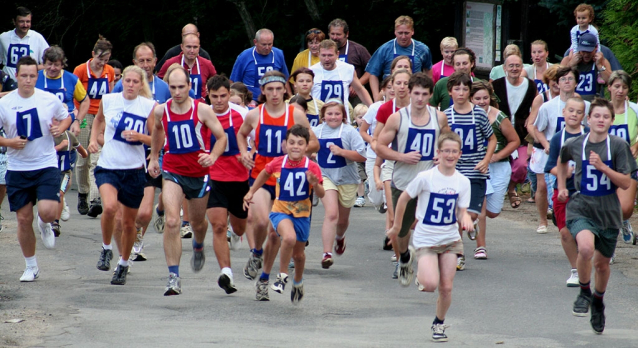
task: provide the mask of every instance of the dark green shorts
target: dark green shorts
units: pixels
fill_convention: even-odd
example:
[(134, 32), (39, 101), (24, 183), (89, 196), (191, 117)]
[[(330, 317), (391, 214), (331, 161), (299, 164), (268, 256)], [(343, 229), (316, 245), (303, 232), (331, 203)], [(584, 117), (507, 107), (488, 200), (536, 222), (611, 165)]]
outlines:
[[(407, 203), (404, 215), (402, 221), (402, 227), (399, 233), (399, 237), (406, 237), (409, 233), (411, 227), (415, 220), (415, 215), (417, 203), (417, 198), (413, 198)], [(392, 203), (395, 208), (399, 198), (403, 191), (397, 189), (393, 187), (391, 189), (392, 199)]]
[(566, 221), (566, 226), (575, 239), (578, 233), (584, 230), (589, 230), (595, 235), (595, 250), (598, 250), (604, 257), (611, 258), (615, 251), (619, 230), (617, 229), (602, 229), (595, 224), (592, 220), (583, 218), (579, 218)]

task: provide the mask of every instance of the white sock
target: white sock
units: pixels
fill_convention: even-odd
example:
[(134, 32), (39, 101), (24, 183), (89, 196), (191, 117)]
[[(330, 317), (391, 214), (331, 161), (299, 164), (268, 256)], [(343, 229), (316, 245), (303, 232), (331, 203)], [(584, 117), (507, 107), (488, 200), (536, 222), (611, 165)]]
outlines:
[(223, 273), (230, 277), (231, 279), (233, 276), (233, 275), (232, 271), (230, 267), (224, 267), (223, 269), (222, 267), (221, 273)]
[(36, 255), (35, 257), (35, 255), (31, 257), (25, 257), (26, 266), (29, 267), (37, 267)]
[(112, 250), (112, 245), (107, 245), (103, 243), (103, 249), (106, 250)]
[(345, 234), (344, 236), (340, 236), (336, 235), (335, 238), (337, 240), (342, 240), (345, 238)]
[(127, 267), (129, 266), (129, 262), (128, 260), (124, 260), (121, 256), (118, 262), (119, 265)]

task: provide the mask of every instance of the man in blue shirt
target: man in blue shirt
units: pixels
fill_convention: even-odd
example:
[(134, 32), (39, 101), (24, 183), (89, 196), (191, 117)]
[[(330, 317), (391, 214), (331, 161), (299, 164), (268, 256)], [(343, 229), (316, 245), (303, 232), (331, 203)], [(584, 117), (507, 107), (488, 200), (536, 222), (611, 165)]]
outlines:
[[(160, 104), (171, 98), (167, 84), (161, 79), (153, 75), (157, 60), (155, 48), (153, 44), (149, 42), (145, 42), (135, 46), (133, 54), (133, 63), (144, 70), (147, 74), (147, 78), (154, 100)], [(113, 93), (117, 93), (122, 92), (122, 80), (118, 81), (113, 90)]]
[[(284, 58), (283, 51), (273, 46), (274, 36), (272, 31), (264, 28), (257, 31), (254, 40), (254, 47), (248, 48), (241, 53), (237, 58), (231, 73), (230, 78), (233, 82), (243, 82), (253, 94), (253, 101), (251, 101), (250, 106), (257, 106), (257, 100), (261, 93), (260, 85), (258, 81), (267, 71), (276, 70), (284, 74), (287, 80), (290, 76)], [(286, 85), (287, 92), (291, 94), (290, 87)]]
[(412, 73), (422, 71), (431, 77), (432, 60), (430, 50), (427, 45), (419, 41), (412, 39), (414, 32), (414, 23), (412, 18), (408, 16), (400, 16), (395, 21), (395, 34), (396, 38), (387, 42), (377, 49), (370, 59), (366, 68), (366, 72), (370, 74), (369, 81), (374, 100), (377, 100), (379, 89), (379, 81), (389, 75), (392, 61), (395, 58), (402, 55), (408, 56), (412, 62)]

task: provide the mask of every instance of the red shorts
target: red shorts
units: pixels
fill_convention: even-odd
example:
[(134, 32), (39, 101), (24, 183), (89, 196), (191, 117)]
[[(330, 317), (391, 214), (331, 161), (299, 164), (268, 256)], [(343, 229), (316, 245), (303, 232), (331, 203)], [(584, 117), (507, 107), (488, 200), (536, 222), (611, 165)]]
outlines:
[(564, 202), (560, 202), (558, 199), (558, 190), (554, 188), (554, 192), (552, 197), (553, 205), (553, 212), (556, 222), (558, 229), (560, 230), (566, 227), (566, 223), (565, 219), (566, 215), (566, 205), (569, 200), (569, 198)]

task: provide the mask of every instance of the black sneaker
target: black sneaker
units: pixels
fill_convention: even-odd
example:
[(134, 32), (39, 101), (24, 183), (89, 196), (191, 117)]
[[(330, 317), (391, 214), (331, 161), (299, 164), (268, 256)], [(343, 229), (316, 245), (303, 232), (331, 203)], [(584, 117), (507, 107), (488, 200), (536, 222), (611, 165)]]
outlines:
[(587, 296), (581, 293), (579, 293), (579, 294), (575, 302), (574, 302), (572, 314), (575, 316), (579, 316), (581, 317), (586, 316), (589, 311), (589, 307), (590, 307), (592, 301), (591, 296)]
[(602, 334), (605, 326), (605, 317), (604, 312), (605, 306), (601, 301), (600, 305), (592, 304), (591, 309), (591, 317), (590, 321), (593, 331), (597, 334)]
[(97, 269), (103, 271), (109, 271), (110, 269), (110, 262), (113, 258), (113, 254), (112, 250), (107, 250), (103, 248), (101, 252), (99, 260), (97, 264)]
[(126, 278), (128, 271), (129, 267), (118, 264), (112, 279), (111, 282), (112, 285), (125, 285), (126, 283)]
[(87, 214), (89, 210), (89, 206), (87, 200), (87, 194), (83, 194), (79, 193), (78, 196), (78, 202), (77, 207), (78, 213), (82, 215), (86, 215)]
[(223, 273), (221, 273), (218, 278), (218, 286), (223, 289), (226, 293), (227, 294), (231, 294), (237, 291), (237, 289), (234, 284), (233, 279), (229, 276)]
[(393, 249), (392, 245), (390, 243), (390, 239), (386, 236), (383, 243), (383, 250), (388, 251)]
[(59, 237), (61, 231), (60, 224), (56, 222), (52, 222), (51, 225), (51, 227), (55, 237)]
[(103, 209), (102, 210), (101, 199), (100, 200), (99, 198), (92, 201), (87, 213), (88, 216), (91, 217), (95, 218), (102, 213)]

